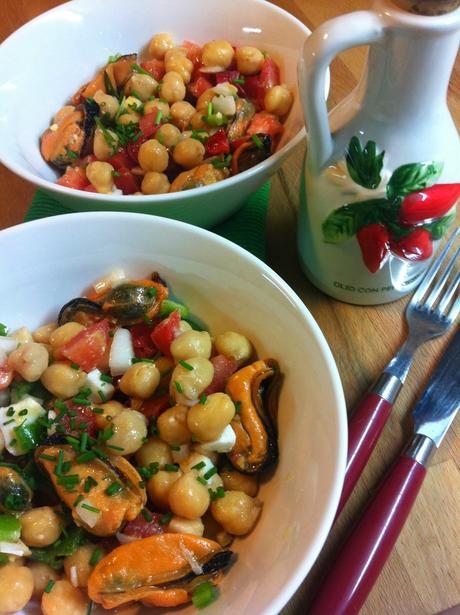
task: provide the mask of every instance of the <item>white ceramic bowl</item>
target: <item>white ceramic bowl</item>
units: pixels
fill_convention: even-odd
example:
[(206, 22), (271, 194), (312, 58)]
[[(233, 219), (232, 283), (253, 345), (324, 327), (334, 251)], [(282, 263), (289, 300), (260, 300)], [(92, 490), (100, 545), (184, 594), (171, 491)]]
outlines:
[[(338, 502), (344, 474), (347, 436), (346, 413), (340, 380), (332, 355), (320, 330), (303, 303), (278, 275), (262, 262), (234, 244), (202, 229), (164, 218), (124, 213), (82, 213), (55, 217), (14, 227), (0, 232), (0, 253), (9, 257), (0, 259), (0, 277), (2, 284), (0, 320), (14, 328), (25, 324), (32, 328), (54, 319), (61, 305), (81, 292), (92, 281), (119, 265), (135, 276), (157, 270), (168, 281), (174, 295), (187, 303), (193, 314), (203, 320), (214, 334), (229, 329), (241, 331), (251, 339), (261, 356), (271, 356), (278, 360), (285, 377), (280, 400), (279, 427), (280, 461), (274, 477), (261, 488), (260, 496), (264, 503), (263, 515), (251, 536), (233, 542), (239, 559), (225, 577), (218, 602), (205, 611), (210, 615), (276, 615), (309, 572), (329, 532)], [(197, 612), (191, 607), (176, 611), (186, 615)]]
[(74, 0), (48, 12), (31, 21), (8, 38), (0, 47), (0, 161), (23, 178), (46, 190), (75, 211), (108, 210), (148, 213), (178, 219), (209, 228), (231, 215), (243, 204), (250, 194), (268, 180), (304, 136), (303, 117), (298, 96), (285, 124), (284, 135), (276, 153), (252, 169), (217, 184), (184, 192), (150, 196), (117, 196), (88, 193), (69, 189), (53, 183), (58, 175), (41, 157), (38, 145), (40, 136), (48, 126), (53, 115), (85, 81), (90, 80), (111, 54), (140, 51), (156, 32), (167, 31), (172, 33), (177, 44), (187, 39), (201, 44), (214, 38), (225, 38), (239, 45), (250, 44), (270, 52), (280, 65), (282, 80), (296, 91), (297, 77), (297, 62), (302, 45), (309, 32), (303, 24), (287, 12), (263, 0), (109, 0)]

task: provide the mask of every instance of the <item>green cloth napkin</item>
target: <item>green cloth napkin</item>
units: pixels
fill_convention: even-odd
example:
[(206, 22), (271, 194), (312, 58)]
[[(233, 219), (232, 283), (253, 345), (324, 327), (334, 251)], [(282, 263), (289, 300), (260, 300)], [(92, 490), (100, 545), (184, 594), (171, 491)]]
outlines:
[[(241, 209), (230, 218), (211, 230), (217, 234), (241, 246), (262, 260), (266, 260), (266, 225), (270, 191), (270, 185), (268, 182), (251, 195)], [(71, 209), (65, 206), (51, 196), (41, 191), (37, 191), (30, 207), (24, 218), (25, 222), (56, 215), (73, 213)]]

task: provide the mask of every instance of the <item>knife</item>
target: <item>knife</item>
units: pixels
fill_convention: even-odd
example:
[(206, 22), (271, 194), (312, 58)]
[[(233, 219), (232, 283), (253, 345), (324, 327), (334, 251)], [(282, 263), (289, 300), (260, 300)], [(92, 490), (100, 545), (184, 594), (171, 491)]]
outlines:
[(413, 439), (391, 469), (342, 548), (320, 588), (309, 611), (310, 615), (353, 615), (357, 613), (365, 601), (391, 552), (408, 516), (423, 482), (431, 456), (440, 445), (460, 406), (460, 327), (447, 347), (421, 398), (413, 409), (414, 427)]

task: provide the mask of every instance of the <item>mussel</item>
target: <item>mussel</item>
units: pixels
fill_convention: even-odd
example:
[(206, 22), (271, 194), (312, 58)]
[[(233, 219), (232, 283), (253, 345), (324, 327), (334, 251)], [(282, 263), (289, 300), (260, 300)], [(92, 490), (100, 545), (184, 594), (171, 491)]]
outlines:
[(107, 555), (96, 566), (88, 580), (88, 594), (90, 599), (106, 608), (112, 608), (133, 601), (140, 601), (149, 606), (158, 606), (173, 607), (188, 602), (191, 598), (191, 590), (202, 582), (211, 580), (215, 585), (221, 580), (223, 569), (231, 563), (234, 554), (229, 550), (222, 548), (218, 543), (208, 539), (188, 534), (165, 533), (155, 535), (120, 546)]
[(121, 89), (131, 76), (133, 71), (133, 66), (137, 61), (137, 53), (123, 55), (115, 61), (109, 62), (104, 68), (100, 70), (96, 77), (91, 81), (83, 85), (74, 95), (72, 99), (72, 104), (78, 104), (92, 97), (100, 90), (110, 95), (118, 95), (118, 90)]
[(273, 142), (271, 136), (267, 134), (259, 133), (241, 145), (235, 153), (232, 160), (232, 173), (235, 174), (242, 172), (252, 167), (271, 156)]
[(0, 512), (22, 512), (31, 508), (32, 495), (32, 491), (20, 474), (12, 468), (5, 466), (0, 466)]
[(226, 391), (239, 407), (239, 411), (234, 416), (231, 425), (236, 434), (236, 442), (228, 457), (233, 466), (238, 470), (245, 473), (253, 473), (261, 471), (276, 463), (278, 456), (277, 433), (277, 423), (278, 401), (282, 378), (278, 363), (273, 359), (266, 359), (257, 361), (235, 372), (229, 379), (226, 386)]
[(74, 522), (96, 536), (109, 536), (115, 534), (124, 522), (134, 520), (146, 503), (147, 498), (145, 489), (142, 485), (142, 479), (135, 469), (124, 457), (112, 456), (108, 459), (94, 458), (90, 455), (83, 455), (68, 445), (48, 445), (37, 448), (35, 456), (36, 462), (42, 466), (50, 478), (61, 501), (71, 509)]
[(168, 297), (168, 288), (161, 283), (148, 280), (138, 280), (124, 283), (114, 288), (106, 295), (102, 304), (102, 308), (105, 315), (122, 325), (131, 325), (142, 322), (145, 318), (152, 319), (159, 311), (161, 302)]
[(181, 172), (173, 181), (171, 185), (170, 192), (183, 191), (212, 184), (225, 179), (229, 174), (227, 169), (220, 169), (216, 168), (210, 163), (203, 163), (191, 169)]
[(236, 111), (234, 120), (229, 127), (227, 134), (229, 141), (234, 141), (243, 137), (256, 111), (255, 106), (248, 100), (244, 98), (238, 98), (236, 102)]
[(82, 297), (78, 297), (71, 300), (64, 305), (61, 309), (58, 316), (58, 325), (60, 326), (71, 321), (78, 322), (84, 325), (88, 325), (92, 320), (104, 317), (102, 308), (98, 303)]

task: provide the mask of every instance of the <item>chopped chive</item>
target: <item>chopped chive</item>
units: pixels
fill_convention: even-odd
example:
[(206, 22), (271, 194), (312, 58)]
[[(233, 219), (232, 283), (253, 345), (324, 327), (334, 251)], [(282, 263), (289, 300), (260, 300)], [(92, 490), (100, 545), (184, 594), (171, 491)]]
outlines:
[(40, 459), (44, 459), (45, 460), (54, 462), (57, 460), (56, 456), (49, 455), (45, 454), (41, 454), (39, 457)]
[(80, 366), (76, 363), (71, 363), (70, 367), (75, 370), (79, 370), (80, 368)]
[(92, 451), (86, 451), (76, 457), (77, 464), (78, 463), (85, 463), (92, 460), (96, 458), (96, 454)]
[(20, 416), (24, 416), (28, 414), (28, 409), (26, 408), (21, 410), (20, 410), (18, 414)]
[(95, 566), (101, 559), (103, 555), (103, 551), (100, 547), (96, 547), (96, 548), (93, 552), (90, 558), (89, 563), (91, 566)]
[(174, 451), (180, 451), (181, 447), (177, 445), (170, 445), (171, 450)]
[(157, 114), (154, 121), (154, 125), (159, 125), (162, 119), (163, 115), (162, 111), (160, 110), (158, 110)]
[(234, 401), (235, 411), (238, 415), (239, 414), (241, 409), (241, 401), (236, 401), (235, 403)]
[(77, 416), (77, 412), (73, 410), (68, 410), (67, 414), (69, 414), (67, 415), (71, 417), (75, 417)]
[(80, 396), (84, 397), (88, 397), (91, 393), (92, 392), (90, 388), (88, 387), (84, 387), (80, 389), (79, 394)]
[(76, 405), (82, 405), (87, 406), (91, 405), (91, 402), (87, 399), (83, 397), (74, 397), (76, 398), (72, 398), (72, 403), (74, 403)]
[(153, 322), (145, 313), (142, 318), (146, 325), (151, 326)]
[(145, 508), (141, 510), (141, 513), (143, 517), (147, 522), (151, 522), (153, 518), (152, 517), (150, 513), (149, 513)]
[(63, 474), (67, 474), (70, 470), (72, 465), (71, 461), (65, 461), (62, 466), (62, 472)]
[(64, 486), (75, 487), (80, 481), (80, 476), (78, 475), (62, 475), (58, 477), (57, 483)]
[(116, 495), (114, 494), (118, 493), (123, 490), (123, 486), (118, 482), (114, 482), (105, 489), (105, 493), (109, 496)]
[(164, 465), (164, 470), (168, 472), (176, 472), (179, 470), (179, 466), (176, 464), (170, 464), (168, 463)]
[(83, 432), (85, 433), (82, 433), (80, 444), (80, 451), (85, 451), (87, 446), (89, 436), (87, 432)]
[(88, 427), (88, 423), (84, 421), (79, 423), (78, 424), (78, 428), (82, 430), (84, 430)]
[(263, 149), (263, 144), (260, 138), (257, 134), (253, 134), (251, 138), (252, 138), (252, 140), (255, 144), (258, 149)]
[(68, 408), (66, 404), (61, 400), (56, 400), (54, 403), (54, 407), (63, 412), (67, 412)]
[(207, 115), (210, 116), (213, 114), (213, 106), (212, 102), (208, 102), (207, 107)]
[[(150, 297), (155, 297), (157, 294), (157, 288), (153, 287), (149, 287), (147, 291), (147, 295)], [(157, 115), (157, 119), (158, 118), (158, 114), (162, 113), (159, 111)]]
[(102, 402), (106, 402), (107, 400), (107, 398), (101, 389), (98, 389), (98, 394)]
[(203, 393), (200, 398), (199, 401), (199, 403), (203, 405), (205, 404), (207, 400), (207, 396)]
[(102, 451), (99, 448), (93, 447), (93, 450), (100, 459), (106, 460), (108, 459), (108, 455), (107, 455)]
[(211, 500), (213, 501), (217, 499), (222, 498), (225, 496), (225, 492), (224, 487), (220, 486), (214, 491), (210, 488), (208, 490), (210, 497)]
[(81, 508), (83, 508), (88, 511), (96, 513), (100, 513), (100, 509), (90, 505), (86, 503), (82, 504), (81, 503)]
[(202, 583), (193, 589), (192, 596), (192, 601), (194, 606), (198, 609), (202, 609), (215, 602), (218, 596), (218, 591), (212, 582), (208, 581)]
[(78, 154), (77, 153), (73, 151), (68, 148), (66, 149), (68, 157), (72, 159), (76, 159), (78, 158)]
[(102, 414), (104, 413), (104, 409), (100, 408), (94, 408), (93, 407), (92, 412), (98, 414)]
[(175, 381), (174, 384), (175, 388), (178, 393), (182, 393), (183, 392), (183, 388), (179, 381)]
[(89, 493), (90, 490), (98, 484), (97, 481), (90, 476), (89, 476), (85, 479), (84, 486), (84, 491), (85, 493)]
[(102, 381), (111, 384), (113, 381), (112, 377), (106, 374), (101, 374), (100, 379)]
[(114, 445), (110, 445), (106, 444), (106, 447), (111, 449), (114, 450), (121, 452), (125, 450), (123, 447), (116, 446)]
[(199, 470), (200, 470), (206, 466), (206, 463), (204, 461), (200, 461), (200, 462), (193, 466), (192, 465), (192, 469)]
[(203, 485), (207, 486), (207, 481), (203, 477), (199, 476), (195, 478), (197, 479), (196, 480)]
[(241, 78), (233, 79), (231, 82), (232, 84), (243, 85), (245, 84), (245, 80), (244, 77), (239, 77)]
[(132, 70), (137, 73), (140, 74), (144, 74), (148, 76), (152, 77), (151, 73), (150, 73), (144, 69), (136, 63), (135, 62), (132, 66)]
[(188, 363), (184, 360), (179, 360), (179, 364), (183, 367), (189, 371), (191, 371), (194, 369), (193, 366)]
[(208, 480), (217, 473), (217, 468), (214, 466), (211, 468), (203, 475), (206, 480)]
[(73, 503), (73, 507), (77, 507), (80, 502), (84, 499), (84, 496), (82, 494), (78, 495), (78, 496)]
[(55, 584), (55, 581), (53, 580), (49, 580), (44, 590), (45, 593), (50, 593)]
[(70, 428), (71, 430), (75, 430), (76, 428), (76, 420), (73, 416), (70, 420)]
[(160, 525), (164, 525), (168, 524), (171, 520), (173, 515), (171, 514), (173, 513), (167, 513), (163, 515), (159, 520)]
[(102, 442), (105, 442), (109, 440), (114, 434), (114, 429), (112, 425), (110, 425), (110, 426), (106, 428), (101, 432), (100, 431), (99, 437)]
[(152, 363), (152, 365), (155, 361), (152, 359), (136, 357), (135, 357), (131, 359), (131, 364), (134, 364), (143, 362), (148, 363)]
[(64, 452), (60, 449), (58, 453), (58, 458), (56, 467), (54, 471), (55, 475), (60, 476), (62, 472), (62, 468), (64, 460)]

